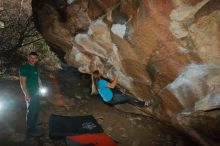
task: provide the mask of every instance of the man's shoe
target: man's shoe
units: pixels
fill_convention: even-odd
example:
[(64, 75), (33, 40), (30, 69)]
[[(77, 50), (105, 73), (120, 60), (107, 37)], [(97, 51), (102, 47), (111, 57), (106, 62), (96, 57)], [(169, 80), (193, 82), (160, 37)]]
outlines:
[(131, 104), (135, 106), (142, 107), (146, 106), (145, 105), (145, 103), (146, 102), (136, 99), (135, 98)]
[(145, 101), (145, 106), (147, 107), (151, 106), (154, 102), (154, 101), (155, 100), (151, 99), (147, 101)]

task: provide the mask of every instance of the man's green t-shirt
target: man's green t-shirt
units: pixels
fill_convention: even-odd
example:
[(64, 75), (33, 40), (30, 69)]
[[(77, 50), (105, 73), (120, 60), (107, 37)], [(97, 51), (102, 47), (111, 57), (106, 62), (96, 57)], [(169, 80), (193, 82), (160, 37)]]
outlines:
[(38, 68), (35, 64), (35, 66), (33, 66), (28, 63), (24, 64), (19, 70), (19, 75), (25, 77), (26, 77), (26, 83), (27, 89), (30, 95), (31, 94), (38, 94), (39, 92), (39, 87), (38, 76), (39, 78)]

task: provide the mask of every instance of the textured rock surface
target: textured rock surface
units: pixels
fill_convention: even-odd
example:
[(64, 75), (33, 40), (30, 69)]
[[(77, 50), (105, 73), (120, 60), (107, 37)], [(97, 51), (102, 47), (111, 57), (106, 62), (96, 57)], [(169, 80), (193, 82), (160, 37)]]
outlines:
[[(68, 0), (67, 3), (63, 0), (49, 1), (33, 0), (33, 9), (36, 26), (53, 49), (70, 64), (76, 67), (82, 72), (91, 73), (94, 69), (98, 69), (103, 73), (105, 77), (112, 79), (115, 74), (119, 74), (120, 78), (119, 82), (121, 87), (141, 99), (148, 100), (152, 98), (155, 100), (155, 104), (150, 108), (143, 110), (163, 120), (171, 122), (178, 127), (182, 127), (185, 131), (199, 140), (204, 146), (218, 141), (215, 139), (207, 139), (203, 137), (207, 133), (200, 133), (191, 129), (187, 131), (191, 124), (190, 122), (184, 122), (185, 118), (176, 115), (183, 113), (188, 115), (192, 122), (197, 118), (193, 116), (193, 112), (216, 109), (219, 107), (220, 99), (219, 83), (220, 63), (220, 0), (153, 0), (142, 0), (138, 1), (134, 0), (125, 1), (115, 0)], [(204, 117), (210, 113), (203, 113)], [(210, 120), (216, 120), (215, 117)]]
[[(4, 28), (4, 23), (1, 19), (0, 22), (0, 28)], [(3, 11), (4, 10), (3, 7), (0, 7), (0, 11)]]

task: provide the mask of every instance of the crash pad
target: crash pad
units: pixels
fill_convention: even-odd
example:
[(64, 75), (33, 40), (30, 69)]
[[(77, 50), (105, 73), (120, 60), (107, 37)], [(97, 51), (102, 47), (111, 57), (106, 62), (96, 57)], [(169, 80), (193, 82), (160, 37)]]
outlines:
[(68, 146), (82, 146), (86, 145), (101, 146), (117, 146), (113, 139), (104, 133), (96, 133), (94, 134), (84, 134), (73, 136), (67, 136), (66, 141)]
[(52, 138), (64, 138), (67, 136), (71, 136), (83, 134), (89, 134), (98, 133), (102, 133), (103, 131), (102, 127), (100, 126), (96, 120), (92, 115), (82, 116), (66, 116), (56, 115), (52, 114), (49, 118), (49, 137)]

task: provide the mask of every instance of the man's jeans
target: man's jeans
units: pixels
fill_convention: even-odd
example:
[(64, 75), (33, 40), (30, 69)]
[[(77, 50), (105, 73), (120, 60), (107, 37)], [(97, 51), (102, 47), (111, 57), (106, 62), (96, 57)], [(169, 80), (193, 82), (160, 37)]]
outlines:
[(40, 102), (39, 95), (34, 94), (30, 94), (31, 98), (29, 102), (28, 101), (26, 102), (27, 106), (26, 120), (27, 128), (27, 132), (26, 130), (27, 135), (33, 133), (37, 132), (36, 131), (36, 124), (37, 122), (40, 109)]
[(141, 101), (131, 96), (123, 94), (117, 93), (116, 92), (113, 96), (113, 98), (109, 103), (114, 105), (117, 104), (128, 103), (136, 106), (143, 107), (145, 103), (144, 101)]

